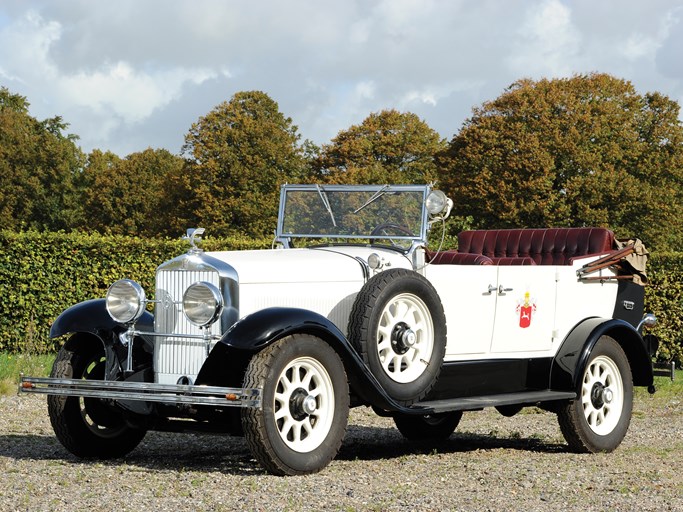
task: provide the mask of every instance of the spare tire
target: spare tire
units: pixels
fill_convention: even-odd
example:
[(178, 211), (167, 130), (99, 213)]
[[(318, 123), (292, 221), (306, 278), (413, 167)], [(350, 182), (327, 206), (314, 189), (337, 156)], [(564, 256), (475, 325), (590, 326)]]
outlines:
[(348, 333), (351, 342), (382, 386), (393, 399), (404, 405), (408, 405), (424, 398), (434, 386), (439, 376), (446, 348), (446, 320), (439, 296), (429, 281), (415, 271), (404, 269), (390, 269), (373, 276), (362, 288), (356, 298), (350, 315)]

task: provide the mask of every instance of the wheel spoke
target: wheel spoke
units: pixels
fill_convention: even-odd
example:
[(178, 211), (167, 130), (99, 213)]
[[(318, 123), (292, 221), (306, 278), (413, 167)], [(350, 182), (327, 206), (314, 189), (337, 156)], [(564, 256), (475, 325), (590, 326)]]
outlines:
[(378, 348), (385, 345), (390, 347), (391, 343), (391, 335), (392, 327), (388, 326), (380, 325), (378, 328), (378, 334), (377, 339), (382, 341), (378, 344)]
[(400, 321), (405, 321), (407, 317), (407, 314), (409, 310), (409, 305), (404, 301), (397, 301), (395, 304), (395, 312), (394, 316), (395, 320)]
[(390, 307), (387, 307), (384, 311), (380, 320), (380, 325), (385, 326), (389, 329), (391, 329), (395, 323), (395, 317), (392, 312)]

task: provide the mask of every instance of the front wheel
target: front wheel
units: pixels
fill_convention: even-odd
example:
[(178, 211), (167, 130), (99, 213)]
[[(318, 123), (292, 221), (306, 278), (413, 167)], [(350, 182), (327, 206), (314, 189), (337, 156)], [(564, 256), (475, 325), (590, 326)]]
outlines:
[(254, 456), (267, 471), (278, 475), (297, 475), (313, 473), (321, 470), (335, 457), (341, 445), (347, 426), (349, 407), (349, 392), (346, 374), (339, 356), (327, 343), (312, 335), (297, 334), (282, 339), (255, 355), (251, 360), (246, 371), (244, 384), (246, 388), (262, 388), (262, 408), (243, 409), (242, 422), (246, 440)]
[[(139, 444), (146, 434), (145, 430), (130, 427), (120, 413), (100, 399), (49, 395), (47, 401), (50, 420), (57, 438), (65, 448), (78, 457), (104, 459), (122, 457), (131, 451)], [(52, 378), (69, 378), (91, 380), (104, 380), (105, 360), (104, 349), (98, 340), (83, 339), (73, 345), (73, 350), (61, 349), (54, 363), (51, 374)]]
[(596, 344), (591, 354), (579, 386), (577, 399), (570, 401), (559, 410), (558, 417), (561, 430), (572, 451), (584, 453), (610, 452), (617, 448), (625, 436), (629, 426), (632, 412), (633, 392), (632, 376), (628, 360), (623, 350), (615, 340), (608, 336), (602, 336)]

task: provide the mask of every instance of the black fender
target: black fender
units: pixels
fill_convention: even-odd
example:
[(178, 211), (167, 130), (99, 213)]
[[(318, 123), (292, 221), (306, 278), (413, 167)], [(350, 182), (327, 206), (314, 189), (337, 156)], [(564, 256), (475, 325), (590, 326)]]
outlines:
[(651, 358), (648, 354), (645, 342), (638, 331), (630, 324), (624, 320), (597, 318), (587, 319), (578, 324), (572, 330), (566, 337), (552, 362), (550, 378), (550, 388), (556, 390), (575, 391), (578, 387), (592, 351), (599, 338), (604, 335), (610, 336), (618, 342), (628, 358), (632, 373), (634, 386), (653, 386), (653, 374)]
[[(61, 313), (52, 325), (50, 331), (50, 338), (55, 338), (66, 334), (79, 332), (93, 334), (103, 339), (103, 333), (111, 332), (115, 330), (125, 330), (126, 327), (112, 319), (106, 309), (106, 299), (93, 299), (73, 305)], [(136, 324), (136, 328), (147, 331), (153, 331), (154, 319), (146, 310)]]
[(230, 328), (212, 350), (197, 376), (196, 383), (201, 384), (227, 386), (241, 386), (246, 366), (253, 355), (286, 336), (299, 333), (313, 335), (328, 343), (339, 355), (344, 365), (351, 389), (366, 402), (384, 409), (401, 409), (401, 406), (390, 398), (341, 331), (328, 318), (309, 310), (294, 308), (273, 307), (261, 310), (244, 317)]
[[(77, 351), (82, 344), (95, 343), (100, 342), (104, 348), (107, 364), (105, 372), (108, 380), (116, 380), (121, 373), (127, 358), (127, 349), (122, 343), (117, 343), (118, 335), (126, 331), (128, 327), (113, 320), (106, 310), (106, 299), (95, 299), (82, 302), (72, 306), (61, 313), (52, 325), (50, 331), (50, 338), (55, 338), (68, 334), (74, 334), (64, 344), (64, 348), (68, 350)], [(134, 358), (137, 363), (141, 363), (149, 368), (149, 375), (148, 380), (152, 380), (151, 376), (152, 358), (154, 347), (154, 343), (151, 338), (144, 336), (137, 336), (134, 343), (135, 353)], [(145, 311), (134, 327), (138, 329), (151, 332), (154, 328), (154, 318), (149, 312)]]

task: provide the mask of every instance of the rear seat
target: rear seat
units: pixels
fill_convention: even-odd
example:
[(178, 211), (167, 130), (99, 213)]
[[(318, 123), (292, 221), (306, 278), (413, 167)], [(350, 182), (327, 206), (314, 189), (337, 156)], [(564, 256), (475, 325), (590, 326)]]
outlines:
[(458, 236), (458, 252), (484, 255), (491, 259), (494, 264), (517, 265), (535, 264), (540, 265), (571, 265), (575, 258), (609, 253), (614, 247), (614, 234), (606, 228), (548, 228), (544, 229), (475, 230), (461, 232)]
[(458, 235), (459, 247), (457, 251), (450, 250), (437, 253), (427, 252), (427, 261), (431, 264), (490, 265), (571, 265), (575, 258), (605, 254), (614, 250), (614, 234), (606, 228), (539, 228), (533, 229), (486, 230), (463, 231)]

